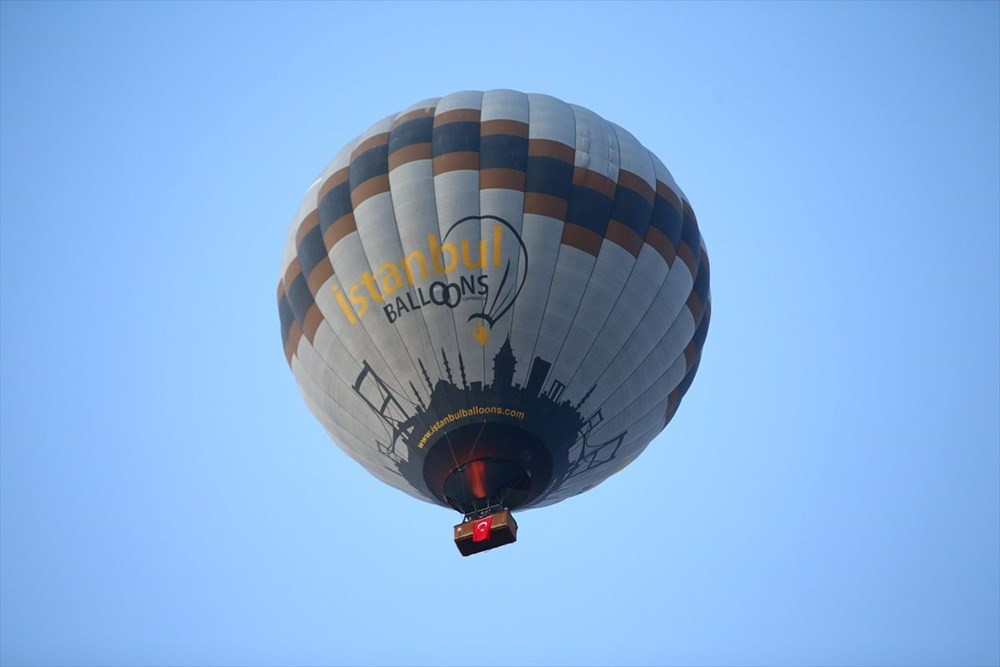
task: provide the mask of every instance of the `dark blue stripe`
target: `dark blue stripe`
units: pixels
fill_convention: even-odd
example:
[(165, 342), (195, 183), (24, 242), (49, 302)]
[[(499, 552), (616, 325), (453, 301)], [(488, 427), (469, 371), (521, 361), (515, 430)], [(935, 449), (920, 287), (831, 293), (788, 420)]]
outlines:
[(586, 186), (572, 185), (571, 192), (565, 221), (585, 227), (603, 237), (606, 231), (613, 204), (612, 200), (600, 193)]
[(353, 210), (350, 194), (350, 183), (346, 181), (332, 189), (320, 200), (318, 210), (319, 225), (323, 233), (336, 221)]
[(314, 267), (327, 256), (327, 250), (324, 244), (322, 232), (318, 224), (304, 236), (298, 246), (298, 255), (303, 275), (308, 276)]
[(700, 261), (701, 243), (701, 239), (699, 230), (694, 217), (685, 213), (681, 233), (681, 240), (688, 245), (694, 256), (696, 263)]
[(527, 161), (526, 192), (547, 194), (568, 200), (571, 194), (572, 186), (573, 165), (555, 158), (539, 156), (529, 156)]
[(707, 302), (709, 291), (709, 270), (707, 265), (702, 261), (698, 267), (698, 272), (694, 282), (692, 290), (698, 295), (703, 305)]
[(699, 366), (700, 364), (700, 359), (687, 373), (681, 382), (678, 386), (678, 392), (677, 407), (679, 407), (682, 398), (686, 394), (693, 382)]
[(692, 249), (696, 249), (700, 248), (700, 242), (701, 238), (695, 218), (691, 215), (685, 213), (683, 221), (683, 225), (681, 237)]
[(282, 342), (284, 346), (287, 342), (291, 327), (295, 320), (287, 295), (282, 295), (278, 303)]
[(300, 327), (304, 327), (304, 323), (306, 315), (314, 302), (313, 296), (310, 292), (304, 275), (299, 273), (288, 288), (287, 293), (290, 306), (293, 314)]
[(528, 139), (511, 135), (491, 135), (480, 138), (480, 169), (501, 168), (523, 171), (527, 168), (528, 152)]
[(645, 238), (650, 223), (653, 207), (638, 193), (626, 187), (618, 186), (614, 203), (611, 213), (612, 218), (624, 224), (638, 234), (641, 239)]
[(392, 129), (389, 137), (388, 150), (390, 154), (402, 148), (415, 144), (432, 142), (433, 117), (418, 118), (408, 121)]
[(388, 144), (382, 144), (369, 149), (351, 161), (349, 181), (352, 192), (359, 185), (377, 176), (388, 173)]
[(433, 129), (432, 144), (432, 155), (437, 156), (453, 152), (466, 151), (475, 152), (479, 150), (480, 134), (480, 123), (469, 121), (461, 121), (438, 126)]
[(651, 218), (651, 225), (668, 237), (675, 248), (680, 241), (682, 224), (682, 215), (666, 198), (656, 195)]
[(710, 312), (706, 309), (700, 321), (692, 338), (692, 343), (696, 349), (700, 352), (702, 349), (706, 340), (709, 327), (710, 316)]

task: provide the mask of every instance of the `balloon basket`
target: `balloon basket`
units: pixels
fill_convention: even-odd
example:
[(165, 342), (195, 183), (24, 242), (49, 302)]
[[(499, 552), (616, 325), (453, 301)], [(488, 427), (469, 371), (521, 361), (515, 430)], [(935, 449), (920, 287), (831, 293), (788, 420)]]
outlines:
[(491, 514), (486, 513), (465, 516), (466, 520), (454, 527), (454, 539), (457, 547), (462, 556), (467, 556), (516, 542), (517, 524), (509, 510), (504, 509)]

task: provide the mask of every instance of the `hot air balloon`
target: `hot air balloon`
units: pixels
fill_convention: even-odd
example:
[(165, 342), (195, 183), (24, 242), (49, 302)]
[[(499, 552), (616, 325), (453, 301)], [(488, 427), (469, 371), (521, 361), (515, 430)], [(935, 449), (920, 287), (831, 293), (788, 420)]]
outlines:
[(420, 102), (380, 121), (345, 146), (309, 188), (287, 236), (277, 293), (284, 353), (309, 408), (340, 447), (378, 479), (417, 498), (457, 510), (464, 516), (453, 535), (464, 556), (517, 539), (511, 511), (550, 505), (590, 489), (629, 464), (671, 420), (697, 371), (710, 319), (709, 262), (693, 210), (663, 163), (625, 130), (582, 107), (544, 95), (498, 90), (457, 93)]

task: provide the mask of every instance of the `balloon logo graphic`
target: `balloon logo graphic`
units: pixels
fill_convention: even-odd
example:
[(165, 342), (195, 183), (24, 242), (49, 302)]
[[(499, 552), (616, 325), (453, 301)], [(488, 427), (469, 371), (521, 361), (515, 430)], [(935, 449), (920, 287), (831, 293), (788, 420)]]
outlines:
[[(516, 230), (506, 221), (495, 216), (471, 216), (454, 223), (445, 235), (445, 240), (460, 225), (471, 222), (476, 224), (484, 220), (491, 220), (496, 223), (494, 237), (494, 249), (501, 248), (504, 236), (509, 233), (519, 248), (519, 253), (514, 259), (508, 258), (496, 289), (492, 294), (487, 293), (483, 310), (468, 317), (470, 321), (481, 319), (491, 328), (513, 305), (523, 286), (527, 271), (527, 250)], [(480, 255), (483, 259), (482, 268), (486, 267), (487, 241), (480, 241)], [(488, 330), (484, 333), (483, 327), (477, 327), (473, 334), (482, 344), (486, 344), (480, 337), (488, 338)]]

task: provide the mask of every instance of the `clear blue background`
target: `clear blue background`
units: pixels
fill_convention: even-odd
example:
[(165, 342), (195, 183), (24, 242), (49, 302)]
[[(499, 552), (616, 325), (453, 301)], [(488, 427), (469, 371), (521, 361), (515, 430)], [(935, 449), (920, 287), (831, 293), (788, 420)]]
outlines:
[[(11, 665), (54, 664), (997, 664), (1000, 659), (1000, 3), (904, 4), (51, 4), (3, 2), (0, 6), (0, 336), (0, 663)], [(378, 119), (421, 99), (459, 90), (503, 87), (547, 93), (587, 107), (627, 128), (663, 159), (695, 205), (712, 258), (713, 319), (701, 371), (675, 420), (635, 464), (591, 492), (549, 509), (521, 513), (519, 544), (463, 560), (450, 540), (455, 514), (380, 485), (331, 443), (300, 398), (281, 351), (275, 295), (283, 237), (307, 185), (343, 144)]]

